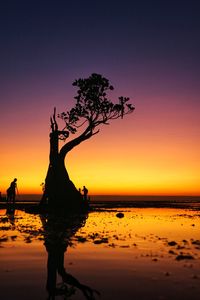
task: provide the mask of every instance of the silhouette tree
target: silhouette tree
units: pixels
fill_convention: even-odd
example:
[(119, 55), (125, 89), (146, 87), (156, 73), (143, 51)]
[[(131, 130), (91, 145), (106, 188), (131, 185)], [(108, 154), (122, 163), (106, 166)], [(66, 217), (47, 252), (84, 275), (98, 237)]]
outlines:
[[(67, 154), (75, 147), (98, 133), (100, 125), (107, 125), (110, 121), (121, 118), (130, 113), (135, 109), (129, 102), (129, 98), (120, 96), (116, 104), (109, 99), (107, 95), (108, 91), (113, 91), (113, 86), (109, 84), (109, 80), (98, 74), (93, 74), (88, 78), (75, 80), (73, 86), (77, 87), (77, 95), (73, 98), (77, 101), (71, 110), (56, 115), (56, 109), (55, 107), (53, 115), (50, 119), (51, 126), (50, 141), (50, 148), (49, 165), (45, 181), (43, 196), (41, 200), (41, 204), (48, 203), (50, 207), (56, 208), (65, 206), (70, 209), (80, 207), (83, 205), (82, 197), (70, 179), (67, 171), (65, 167), (65, 159)], [(64, 121), (65, 125), (62, 131), (58, 129), (57, 117)], [(59, 150), (59, 140), (66, 142)], [(67, 142), (66, 140), (74, 135), (76, 136)]]

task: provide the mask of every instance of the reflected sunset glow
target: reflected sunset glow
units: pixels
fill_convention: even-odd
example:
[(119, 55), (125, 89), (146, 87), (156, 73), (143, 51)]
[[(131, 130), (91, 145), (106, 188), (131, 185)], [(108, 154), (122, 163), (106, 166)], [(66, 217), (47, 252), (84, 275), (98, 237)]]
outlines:
[[(47, 227), (42, 221), (43, 218), (51, 220), (51, 216), (47, 217), (29, 214), (16, 210), (14, 215), (6, 215), (6, 210), (0, 210), (0, 224), (1, 228), (0, 245), (0, 265), (1, 295), (5, 298), (11, 299), (14, 293), (16, 293), (15, 289), (7, 289), (10, 282), (17, 285), (20, 299), (25, 299), (30, 291), (34, 292), (36, 298), (46, 295), (47, 261), (48, 254), (47, 250), (52, 249), (47, 247), (48, 243), (52, 245), (61, 238), (61, 245), (66, 245), (67, 249), (63, 248), (65, 252), (64, 263), (66, 270), (82, 282), (86, 282), (90, 286), (101, 292), (103, 299), (111, 299), (115, 293), (115, 299), (120, 300), (122, 291), (131, 300), (136, 294), (138, 299), (152, 294), (156, 300), (161, 293), (165, 293), (165, 296), (173, 295), (178, 299), (182, 299), (182, 294), (186, 295), (186, 299), (198, 299), (194, 297), (199, 294), (199, 278), (200, 274), (199, 255), (199, 230), (200, 222), (199, 215), (196, 211), (180, 209), (128, 208), (119, 209), (93, 212), (89, 214), (85, 224), (72, 234), (74, 228), (69, 226), (69, 219), (65, 218), (66, 226), (64, 232), (60, 226)], [(123, 212), (124, 217), (120, 219), (116, 217), (117, 212)], [(177, 282), (181, 283), (181, 290), (177, 289)], [(59, 218), (58, 224), (64, 221)], [(141, 288), (145, 283), (146, 289)], [(58, 230), (55, 236), (54, 229)]]

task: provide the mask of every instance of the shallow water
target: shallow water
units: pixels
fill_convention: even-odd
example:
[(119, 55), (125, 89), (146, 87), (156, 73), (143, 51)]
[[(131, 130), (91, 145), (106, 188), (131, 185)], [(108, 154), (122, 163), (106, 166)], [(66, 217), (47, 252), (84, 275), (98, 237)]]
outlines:
[[(97, 211), (80, 217), (74, 216), (70, 218), (57, 218), (50, 216), (31, 215), (19, 210), (13, 211), (0, 210), (0, 279), (1, 299), (7, 300), (14, 299), (70, 299), (95, 299), (124, 299), (189, 299), (194, 300), (199, 299), (200, 285), (200, 213), (196, 211), (179, 209), (128, 208)], [(117, 217), (118, 212), (122, 212), (121, 218)], [(96, 294), (94, 290), (98, 291), (101, 295)]]

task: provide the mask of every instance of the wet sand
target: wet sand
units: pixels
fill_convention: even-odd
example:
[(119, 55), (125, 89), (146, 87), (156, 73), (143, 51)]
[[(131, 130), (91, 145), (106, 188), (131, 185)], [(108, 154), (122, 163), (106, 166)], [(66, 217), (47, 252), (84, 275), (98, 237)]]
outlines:
[[(56, 220), (58, 226), (54, 227), (55, 221), (49, 223), (49, 217), (29, 214), (19, 209), (10, 214), (4, 209), (0, 209), (0, 278), (1, 298), (5, 300), (16, 299), (47, 299), (48, 295), (46, 289), (47, 273), (47, 261), (50, 256), (53, 247), (63, 244), (64, 264), (66, 271), (83, 284), (100, 292), (101, 296), (94, 294), (95, 299), (134, 299), (138, 300), (175, 299), (199, 300), (200, 288), (200, 212), (196, 209), (160, 208), (136, 208), (132, 207), (122, 208), (116, 208), (112, 205), (112, 208), (97, 208), (79, 222), (75, 220), (69, 224), (64, 220)], [(76, 287), (75, 294), (71, 295), (70, 299), (86, 299), (82, 291)], [(61, 276), (57, 275), (57, 285), (62, 282)], [(62, 295), (54, 299), (64, 299)], [(56, 240), (59, 235), (60, 241)]]

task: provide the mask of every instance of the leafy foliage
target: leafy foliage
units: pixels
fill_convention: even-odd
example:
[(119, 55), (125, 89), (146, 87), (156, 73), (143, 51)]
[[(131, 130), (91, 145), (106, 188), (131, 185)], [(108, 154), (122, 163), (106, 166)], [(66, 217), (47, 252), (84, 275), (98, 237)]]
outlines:
[(121, 117), (122, 119), (124, 115), (131, 113), (134, 109), (133, 105), (129, 103), (129, 98), (120, 96), (118, 99), (120, 101), (115, 105), (107, 96), (107, 92), (114, 89), (112, 85), (110, 85), (109, 80), (105, 78), (98, 74), (93, 73), (89, 78), (83, 79), (79, 79), (74, 81), (73, 86), (78, 87), (77, 95), (73, 98), (77, 101), (75, 105), (70, 111), (59, 113), (59, 117), (65, 121), (66, 127), (65, 127), (69, 132), (73, 134), (77, 132), (78, 128), (82, 127), (85, 124), (87, 128), (92, 134), (98, 133), (93, 130), (98, 126), (102, 124), (109, 124), (108, 120), (113, 120)]

